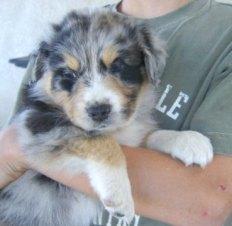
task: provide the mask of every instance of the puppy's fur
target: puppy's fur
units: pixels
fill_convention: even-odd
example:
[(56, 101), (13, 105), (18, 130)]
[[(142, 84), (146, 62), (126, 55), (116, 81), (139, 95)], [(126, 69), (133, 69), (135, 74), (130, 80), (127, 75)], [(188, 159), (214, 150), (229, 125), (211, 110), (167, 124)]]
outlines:
[[(23, 101), (24, 105), (14, 121), (17, 125), (21, 144), (31, 162), (35, 165), (42, 163), (56, 170), (69, 169), (71, 174), (84, 172), (89, 176), (91, 184), (99, 196), (105, 208), (114, 214), (120, 213), (124, 215), (125, 220), (129, 222), (134, 217), (134, 207), (129, 180), (127, 174), (125, 160), (118, 143), (133, 146), (138, 146), (144, 143), (149, 147), (158, 149), (179, 158), (188, 164), (197, 163), (203, 165), (212, 159), (212, 148), (208, 139), (195, 132), (160, 131), (148, 136), (156, 127), (152, 114), (156, 99), (155, 86), (151, 85), (157, 81), (164, 67), (166, 54), (162, 44), (144, 24), (139, 24), (133, 20), (111, 12), (106, 9), (92, 11), (72, 12), (58, 25), (54, 25), (54, 34), (49, 41), (41, 44), (36, 62), (34, 80), (25, 89)], [(17, 180), (0, 192), (0, 222), (13, 226), (88, 226), (102, 210), (101, 204), (34, 171), (30, 170)], [(186, 160), (189, 155), (193, 153), (192, 144), (196, 136), (200, 139), (199, 152), (200, 159)], [(189, 137), (189, 143), (185, 147), (181, 141), (185, 140)], [(207, 154), (201, 152), (202, 144), (206, 149)], [(179, 156), (178, 151), (182, 148), (185, 153)], [(170, 143), (170, 137), (176, 137), (175, 142)]]

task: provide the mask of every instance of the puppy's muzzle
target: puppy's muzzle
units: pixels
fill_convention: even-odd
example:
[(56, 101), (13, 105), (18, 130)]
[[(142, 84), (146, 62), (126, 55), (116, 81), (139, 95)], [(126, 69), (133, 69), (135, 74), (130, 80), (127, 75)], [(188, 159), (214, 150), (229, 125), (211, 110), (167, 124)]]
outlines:
[(110, 104), (94, 104), (87, 108), (87, 112), (90, 118), (94, 121), (99, 123), (104, 121), (109, 118), (109, 116), (111, 112), (111, 108), (112, 108)]

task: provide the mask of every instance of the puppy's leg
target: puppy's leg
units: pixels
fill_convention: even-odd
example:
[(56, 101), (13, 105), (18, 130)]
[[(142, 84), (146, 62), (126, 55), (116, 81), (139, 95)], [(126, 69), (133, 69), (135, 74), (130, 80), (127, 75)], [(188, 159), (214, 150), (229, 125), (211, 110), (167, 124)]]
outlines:
[(89, 139), (82, 142), (82, 144), (78, 146), (77, 150), (77, 154), (85, 158), (87, 162), (86, 170), (89, 176), (91, 184), (95, 190), (98, 194), (106, 209), (117, 217), (123, 217), (123, 219), (129, 223), (133, 219), (134, 215), (134, 204), (131, 192), (131, 188), (127, 173), (126, 164), (125, 158), (118, 143), (113, 139), (109, 137), (99, 137), (97, 138)]
[(63, 169), (68, 170), (72, 173), (75, 174), (83, 172), (89, 176), (91, 184), (94, 189), (98, 194), (106, 209), (114, 214), (118, 213), (124, 215), (124, 219), (128, 222), (134, 217), (134, 206), (129, 179), (128, 177), (125, 158), (119, 145), (113, 138), (101, 136), (96, 138), (82, 139), (73, 138), (68, 140), (64, 145), (55, 150), (51, 151), (42, 152), (34, 154), (29, 157), (30, 161), (36, 167), (42, 164), (45, 168), (58, 171)]
[(194, 131), (180, 131), (164, 130), (160, 130), (151, 134), (147, 139), (146, 146), (149, 148), (158, 150), (171, 155), (175, 158), (177, 158), (184, 162), (186, 165), (190, 165), (194, 163), (198, 164), (202, 167), (206, 166), (213, 158), (213, 148), (209, 139), (205, 136), (198, 132)]

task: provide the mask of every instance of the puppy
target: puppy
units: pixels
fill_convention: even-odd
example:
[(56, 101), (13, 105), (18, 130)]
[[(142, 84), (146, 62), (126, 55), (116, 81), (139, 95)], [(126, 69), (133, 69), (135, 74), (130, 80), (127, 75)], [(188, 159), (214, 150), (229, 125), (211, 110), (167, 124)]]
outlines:
[(134, 215), (134, 205), (124, 157), (119, 144), (134, 146), (145, 146), (169, 153), (188, 164), (197, 163), (201, 165), (207, 164), (212, 158), (212, 147), (208, 138), (196, 132), (190, 131), (179, 132), (175, 131), (160, 131), (152, 132), (158, 129), (153, 117), (153, 110), (157, 97), (155, 84), (159, 79), (165, 64), (166, 54), (162, 44), (152, 33), (147, 26), (105, 9), (91, 11), (72, 12), (58, 25), (54, 25), (54, 33), (50, 40), (41, 44), (36, 61), (33, 81), (25, 88), (22, 108), (13, 121), (17, 126), (21, 145), (29, 159), (35, 166), (41, 163), (46, 164), (54, 170), (68, 169), (72, 174), (86, 173), (90, 179), (90, 183), (99, 196), (101, 203), (52, 180), (32, 170), (27, 171), (22, 177), (8, 186), (0, 192), (0, 223), (12, 226), (89, 226), (104, 208), (116, 216), (121, 216), (129, 223)]

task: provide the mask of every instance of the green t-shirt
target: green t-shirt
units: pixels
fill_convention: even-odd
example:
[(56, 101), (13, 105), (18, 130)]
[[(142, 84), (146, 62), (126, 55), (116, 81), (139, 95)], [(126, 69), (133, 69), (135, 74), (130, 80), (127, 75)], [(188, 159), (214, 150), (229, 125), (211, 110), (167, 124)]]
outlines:
[[(154, 30), (159, 36), (167, 42), (168, 55), (167, 64), (164, 72), (161, 78), (160, 93), (160, 98), (158, 103), (155, 107), (156, 111), (156, 118), (161, 128), (165, 129), (184, 130), (196, 130), (208, 136), (211, 140), (216, 153), (232, 154), (232, 3), (221, 3), (226, 1), (206, 0), (195, 0), (176, 11), (161, 17), (145, 20)], [(163, 226), (167, 224), (137, 216), (130, 225), (132, 226)], [(106, 212), (96, 225), (111, 226), (123, 226), (123, 223), (114, 218), (110, 218)], [(109, 6), (115, 11), (117, 6)]]
[[(168, 57), (166, 68), (161, 78), (160, 95), (159, 103), (155, 106), (156, 111), (155, 116), (161, 128), (165, 129), (184, 130), (195, 130), (201, 132), (211, 139), (215, 153), (232, 154), (232, 4), (224, 4), (225, 1), (203, 0), (195, 0), (176, 11), (160, 17), (151, 19), (146, 19), (145, 22), (151, 25), (157, 35), (167, 42)], [(151, 220), (141, 217), (136, 217), (131, 224), (131, 226), (166, 226), (167, 224)], [(123, 226), (123, 223), (114, 218), (110, 218), (106, 212), (103, 217), (97, 225), (112, 226)], [(116, 10), (115, 4), (111, 9)], [(232, 221), (227, 224), (232, 226)]]

